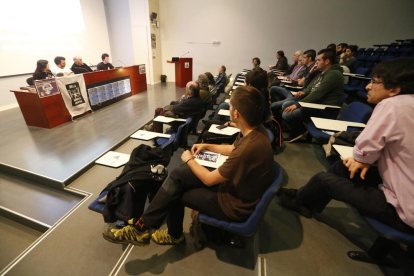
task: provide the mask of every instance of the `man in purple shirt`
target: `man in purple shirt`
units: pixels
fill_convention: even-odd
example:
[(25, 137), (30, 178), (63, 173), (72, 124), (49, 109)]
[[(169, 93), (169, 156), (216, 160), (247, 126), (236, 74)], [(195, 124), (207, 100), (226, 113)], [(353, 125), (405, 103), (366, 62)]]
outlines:
[(366, 127), (359, 136), (353, 149), (353, 157), (338, 162), (327, 172), (321, 172), (312, 177), (307, 184), (298, 190), (292, 189), (281, 189), (280, 194), (282, 205), (307, 217), (312, 217), (312, 212), (321, 212), (332, 199), (345, 202), (356, 208), (362, 215), (374, 218), (398, 230), (409, 233), (414, 233), (414, 140), (411, 136), (414, 128), (414, 59), (400, 59), (381, 63), (374, 68), (371, 83), (367, 85), (368, 97), (367, 102), (377, 105)]

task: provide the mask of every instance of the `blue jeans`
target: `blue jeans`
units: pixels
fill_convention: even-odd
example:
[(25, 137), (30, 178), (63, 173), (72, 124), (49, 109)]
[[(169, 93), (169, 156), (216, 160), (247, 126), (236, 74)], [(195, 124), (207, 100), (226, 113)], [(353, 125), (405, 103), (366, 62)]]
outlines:
[(270, 90), (271, 106), (271, 110), (273, 114), (273, 115), (278, 116), (281, 114), (284, 109), (282, 107), (286, 101), (292, 102), (290, 100), (295, 99), (291, 92), (285, 88), (277, 86), (273, 86)]
[[(302, 107), (300, 107), (290, 112), (283, 112), (282, 115), (283, 120), (284, 120), (291, 131), (300, 133), (300, 132), (304, 131), (304, 128), (303, 124), (305, 117), (302, 111)], [(295, 103), (290, 102), (292, 103), (290, 104), (285, 104), (283, 108), (283, 110), (288, 106)]]
[(212, 119), (213, 120), (220, 120), (221, 116), (221, 115), (218, 114), (219, 110), (223, 109), (225, 110), (229, 110), (229, 106), (230, 107), (228, 103), (224, 102), (220, 103), (216, 110), (214, 115)]
[(278, 101), (288, 98), (293, 98), (293, 96), (290, 91), (283, 87), (277, 86), (272, 86), (269, 93), (270, 94), (270, 98), (272, 103)]

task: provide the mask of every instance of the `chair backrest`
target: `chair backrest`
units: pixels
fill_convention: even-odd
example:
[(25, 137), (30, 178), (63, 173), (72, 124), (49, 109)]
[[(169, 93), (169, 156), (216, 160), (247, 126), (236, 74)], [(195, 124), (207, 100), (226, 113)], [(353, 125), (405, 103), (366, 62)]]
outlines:
[(176, 134), (176, 138), (174, 142), (174, 149), (176, 149), (180, 147), (187, 147), (188, 143), (187, 142), (188, 135), (190, 128), (191, 123), (193, 119), (190, 117), (188, 118), (187, 118), (185, 123), (181, 124), (178, 128)]
[(364, 218), (372, 228), (373, 228), (382, 236), (390, 240), (410, 245), (414, 245), (414, 235), (402, 232), (382, 223), (375, 219), (367, 217), (364, 217)]
[[(350, 69), (346, 66), (345, 65), (341, 65), (341, 67), (343, 71), (343, 73), (350, 73)], [(349, 77), (348, 76), (344, 76), (344, 84), (347, 84), (349, 80)]]
[(197, 115), (192, 117), (192, 121), (190, 127), (190, 132), (195, 133), (197, 132), (197, 127), (200, 120), (205, 117), (207, 110), (207, 108), (203, 108)]
[(366, 76), (368, 74), (369, 68), (364, 67), (360, 66), (358, 66), (355, 70), (355, 74), (363, 75)]
[(161, 144), (160, 148), (162, 149), (165, 154), (165, 156), (169, 156), (168, 157), (172, 155), (175, 149), (174, 148), (174, 142), (176, 139), (176, 134), (172, 133), (170, 137), (165, 143)]
[(338, 99), (337, 102), (337, 104), (338, 106), (342, 106), (345, 101), (347, 100), (348, 96), (349, 95), (345, 93), (341, 93), (341, 94)]
[(366, 123), (372, 114), (373, 108), (370, 106), (361, 102), (352, 102), (342, 111), (341, 112), (338, 117), (339, 120), (355, 122)]
[(33, 77), (30, 77), (26, 79), (27, 84), (30, 85), (34, 85), (34, 81)]
[(254, 212), (248, 217), (246, 221), (242, 222), (235, 222), (221, 221), (203, 214), (200, 214), (199, 218), (200, 222), (217, 227), (238, 234), (242, 236), (249, 237), (253, 236), (256, 232), (259, 225), (270, 203), (275, 195), (281, 184), (283, 180), (283, 175), (278, 164), (275, 161), (273, 169), (275, 170), (276, 174), (275, 178), (272, 183), (269, 187), (264, 193), (262, 197), (256, 206)]

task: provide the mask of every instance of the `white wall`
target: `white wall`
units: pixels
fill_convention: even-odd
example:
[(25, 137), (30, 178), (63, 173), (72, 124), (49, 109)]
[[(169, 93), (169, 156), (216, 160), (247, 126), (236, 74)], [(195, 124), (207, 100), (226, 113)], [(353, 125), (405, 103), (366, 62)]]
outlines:
[[(160, 1), (161, 40), (163, 60), (169, 59), (173, 56), (179, 56), (189, 51), (194, 63), (193, 78), (206, 71), (216, 72), (219, 65), (224, 64), (228, 67), (228, 73), (234, 73), (243, 68), (251, 68), (251, 58), (258, 56), (262, 61), (263, 68), (275, 63), (275, 52), (282, 48), (289, 58), (297, 48), (305, 50), (311, 48), (318, 50), (331, 43), (348, 42), (365, 48), (377, 43), (387, 43), (400, 38), (414, 38), (414, 18), (413, 14), (414, 6), (414, 1), (410, 0), (349, 0), (345, 1), (323, 0), (304, 1), (300, 0), (259, 0), (255, 1), (247, 0), (211, 0), (207, 1), (197, 0), (175, 0), (173, 1)], [(174, 81), (174, 65), (163, 63), (163, 71), (168, 77), (168, 81)], [(212, 41), (221, 41), (219, 46), (211, 45)]]
[(149, 73), (151, 69), (151, 61), (149, 58), (150, 54), (149, 50), (150, 46), (149, 29), (149, 21), (148, 0), (104, 0), (108, 26), (108, 31), (112, 52), (112, 58), (116, 66), (124, 65), (128, 66), (136, 64), (145, 64), (147, 71), (147, 83), (152, 83), (151, 74)]
[(111, 56), (112, 62), (114, 66), (128, 66), (133, 65), (134, 58), (133, 51), (132, 35), (131, 24), (130, 10), (129, 5), (129, 0), (104, 0), (105, 10), (107, 23), (108, 27), (109, 39), (111, 47)]
[(134, 64), (145, 64), (147, 73), (146, 72), (147, 83), (153, 83), (153, 80), (151, 72), (152, 70), (152, 61), (150, 57), (151, 55), (150, 48), (151, 50), (150, 40), (149, 15), (148, 0), (130, 0), (131, 23), (132, 31), (132, 36), (134, 56)]
[[(47, 59), (52, 66), (55, 55), (62, 55), (66, 57), (67, 65), (71, 67), (73, 56), (78, 55), (82, 56), (85, 62), (89, 64), (96, 64), (101, 61), (100, 55), (104, 52), (111, 52), (108, 35), (103, 0), (78, 0), (80, 4), (81, 9), (80, 13), (82, 17), (83, 27), (82, 31), (76, 37), (76, 47), (68, 47), (65, 51), (58, 43), (47, 46), (50, 51), (37, 55), (37, 51), (32, 50), (30, 59), (19, 60), (22, 55), (27, 56), (27, 49), (21, 48), (21, 53), (18, 52), (12, 55), (13, 62), (6, 62), (7, 59), (2, 58), (4, 68), (13, 64), (23, 71), (16, 72), (12, 72), (16, 74), (33, 72), (36, 66), (37, 59)], [(45, 11), (45, 18), (41, 20), (32, 19), (29, 23), (34, 25), (26, 26), (27, 29), (33, 29), (32, 34), (37, 34), (36, 39), (40, 40), (43, 34), (40, 32), (46, 32), (50, 29), (54, 35), (59, 34), (63, 42), (65, 37), (73, 37), (70, 28), (56, 21), (48, 22), (48, 18), (47, 14), (61, 15), (60, 20), (67, 22), (71, 19), (70, 13), (65, 17), (65, 11), (47, 10), (48, 6), (42, 7)], [(12, 106), (16, 106), (16, 101), (13, 94), (7, 92), (11, 89), (15, 89), (27, 85), (25, 79), (31, 75), (25, 76), (0, 78), (0, 110)], [(15, 10), (7, 10), (8, 4), (2, 1), (0, 7), (3, 12), (9, 12), (8, 16), (16, 19), (21, 18), (21, 13)], [(0, 25), (0, 32), (4, 26)], [(40, 22), (41, 26), (37, 26), (38, 22)], [(50, 24), (53, 28), (47, 28)], [(0, 56), (6, 53), (2, 51)], [(12, 21), (7, 24), (14, 24)]]

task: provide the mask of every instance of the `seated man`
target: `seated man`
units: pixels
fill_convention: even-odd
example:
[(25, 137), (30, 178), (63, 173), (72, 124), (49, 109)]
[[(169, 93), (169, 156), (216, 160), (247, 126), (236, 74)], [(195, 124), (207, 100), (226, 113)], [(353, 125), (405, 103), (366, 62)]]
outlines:
[(87, 65), (88, 64), (83, 63), (83, 61), (81, 57), (79, 56), (75, 56), (73, 59), (74, 62), (71, 68), (72, 71), (76, 74), (81, 74), (94, 71)]
[(52, 71), (53, 74), (58, 77), (62, 76), (66, 76), (74, 73), (70, 70), (71, 69), (65, 68), (66, 64), (66, 60), (65, 58), (61, 56), (57, 56), (56, 58), (55, 56), (54, 62), (56, 66), (57, 67), (53, 67), (51, 71)]
[[(204, 111), (205, 107), (204, 103), (200, 97), (200, 92), (199, 83), (191, 81), (187, 83), (186, 88), (185, 95), (178, 101), (172, 101), (171, 104), (163, 108), (157, 108), (155, 111), (155, 116), (161, 115), (169, 117), (177, 117), (186, 119), (190, 117), (193, 118), (199, 117), (199, 114)], [(144, 128), (149, 131), (163, 132), (162, 129), (162, 123), (157, 122), (153, 122), (145, 126)], [(172, 126), (175, 128), (177, 126)]]
[(253, 66), (252, 70), (262, 70), (261, 66), (260, 68), (261, 61), (258, 57), (254, 57), (252, 60), (252, 64)]
[[(269, 100), (269, 93), (267, 89), (268, 81), (267, 72), (264, 70), (250, 70), (246, 75), (245, 82), (247, 86), (252, 86), (260, 91), (266, 104), (264, 106), (264, 112), (268, 119), (270, 111)], [(223, 117), (217, 113), (222, 109), (228, 110), (230, 105), (226, 102), (221, 102), (218, 106), (216, 110), (212, 113), (211, 118), (215, 121), (219, 121)]]
[[(230, 104), (226, 102), (222, 102), (214, 113), (213, 119), (208, 121), (204, 121), (205, 126), (197, 141), (197, 142), (206, 141), (213, 141), (209, 143), (217, 144), (218, 143), (232, 143), (236, 137), (230, 136), (226, 136), (218, 134), (207, 132), (212, 124), (221, 124), (225, 123), (227, 126), (231, 126), (235, 127), (234, 123), (228, 121), (228, 117), (219, 115), (218, 112), (222, 109), (229, 110)], [(251, 70), (246, 75), (246, 86), (253, 87), (257, 89), (261, 93), (263, 102), (263, 112), (262, 123), (265, 123), (270, 118), (269, 97), (267, 88), (268, 82), (267, 72), (264, 70)]]
[(223, 64), (219, 69), (219, 74), (216, 76), (215, 81), (215, 87), (218, 94), (220, 93), (224, 93), (225, 87), (227, 83), (226, 68)]
[(303, 54), (301, 50), (296, 50), (298, 51), (295, 51), (292, 57), (292, 59), (293, 63), (291, 64), (289, 68), (286, 72), (285, 75), (291, 74), (298, 63), (300, 57), (303, 57)]
[(322, 72), (316, 77), (312, 81), (302, 92), (298, 92), (298, 97), (304, 97), (298, 102), (285, 102), (282, 107), (283, 112), (282, 116), (291, 131), (289, 140), (291, 142), (295, 141), (303, 136), (304, 128), (303, 124), (304, 120), (311, 116), (323, 116), (323, 111), (315, 109), (307, 109), (306, 113), (300, 105), (300, 102), (304, 102), (331, 105), (336, 105), (343, 91), (344, 79), (343, 81), (342, 69), (336, 62), (336, 55), (332, 50), (326, 49), (319, 51), (316, 61), (317, 69)]
[[(132, 225), (128, 225), (121, 229), (109, 229), (103, 233), (103, 238), (116, 243), (131, 243), (137, 245), (148, 244), (151, 238), (155, 243), (175, 245), (184, 242), (183, 227), (184, 205), (215, 218), (230, 221), (243, 221), (248, 218), (266, 190), (271, 184), (274, 177), (272, 150), (265, 131), (261, 123), (263, 110), (261, 93), (252, 87), (241, 86), (236, 89), (231, 96), (230, 107), (231, 120), (240, 128), (241, 133), (233, 145), (195, 144), (190, 151), (184, 151), (181, 157), (183, 164), (171, 172), (142, 216)], [(198, 164), (194, 159), (195, 154), (208, 150), (229, 156), (225, 163), (217, 169), (210, 171)], [(168, 229), (155, 231), (150, 235), (150, 229), (158, 229), (166, 218)]]
[(339, 59), (342, 54), (343, 54), (348, 46), (348, 44), (343, 42), (338, 44), (337, 43), (336, 50), (336, 54), (338, 58)]
[(283, 50), (279, 50), (278, 52), (277, 50), (276, 56), (277, 60), (276, 65), (272, 66), (269, 66), (269, 70), (286, 71), (290, 70), (289, 69), (289, 66), (288, 61), (285, 55)]
[[(302, 62), (305, 67), (301, 73), (301, 75), (297, 80), (293, 79), (292, 81), (292, 85), (307, 86), (312, 78), (316, 75), (311, 74), (315, 64), (316, 51), (312, 49), (309, 50), (305, 51), (302, 57)], [(290, 91), (284, 87), (277, 85), (272, 85), (270, 92), (270, 99), (272, 103), (272, 107), (271, 108), (274, 113), (281, 111), (282, 104), (285, 99), (292, 99), (293, 97)]]
[(351, 73), (354, 73), (357, 65), (357, 60), (355, 56), (356, 56), (358, 50), (358, 46), (354, 45), (348, 45), (345, 50), (340, 57), (340, 65), (343, 65), (348, 67)]
[(97, 66), (97, 70), (105, 70), (114, 69), (114, 67), (109, 61), (109, 54), (105, 53), (104, 52), (101, 56), (102, 62), (100, 62)]
[(374, 68), (372, 81), (367, 86), (368, 96), (367, 101), (372, 104), (377, 104), (365, 128), (357, 138), (353, 151), (353, 157), (335, 163), (329, 172), (321, 172), (312, 177), (307, 184), (298, 190), (290, 189), (283, 189), (279, 192), (282, 205), (299, 212), (304, 216), (311, 217), (313, 212), (322, 212), (331, 199), (342, 201), (352, 205), (363, 215), (373, 218), (401, 231), (414, 234), (414, 170), (414, 141), (411, 137), (414, 124), (414, 66), (413, 59), (401, 59), (381, 63)]

